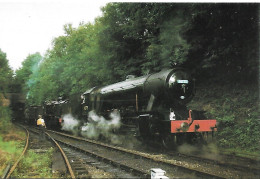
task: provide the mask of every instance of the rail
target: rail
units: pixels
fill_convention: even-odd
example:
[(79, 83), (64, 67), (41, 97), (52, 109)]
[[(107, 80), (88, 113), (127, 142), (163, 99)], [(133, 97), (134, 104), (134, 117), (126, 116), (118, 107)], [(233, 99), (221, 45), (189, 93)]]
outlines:
[(45, 134), (49, 136), (49, 137), (56, 145), (59, 149), (62, 154), (63, 157), (68, 168), (70, 174), (73, 179), (75, 179), (76, 178), (71, 166), (68, 159), (65, 154), (63, 150), (60, 146), (56, 141), (56, 140), (51, 137), (46, 131)]

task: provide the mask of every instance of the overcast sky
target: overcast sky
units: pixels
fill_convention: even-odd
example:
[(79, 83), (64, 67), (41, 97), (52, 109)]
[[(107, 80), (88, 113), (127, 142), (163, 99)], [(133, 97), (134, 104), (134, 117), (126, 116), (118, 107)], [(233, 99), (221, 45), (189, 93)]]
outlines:
[(0, 0), (0, 48), (7, 56), (11, 68), (15, 70), (20, 67), (23, 60), (30, 54), (38, 52), (43, 56), (47, 49), (51, 47), (51, 43), (54, 38), (64, 34), (63, 27), (66, 23), (70, 23), (77, 28), (80, 22), (92, 22), (93, 24), (95, 18), (102, 15), (100, 8), (106, 5), (110, 1), (106, 0), (34, 0)]

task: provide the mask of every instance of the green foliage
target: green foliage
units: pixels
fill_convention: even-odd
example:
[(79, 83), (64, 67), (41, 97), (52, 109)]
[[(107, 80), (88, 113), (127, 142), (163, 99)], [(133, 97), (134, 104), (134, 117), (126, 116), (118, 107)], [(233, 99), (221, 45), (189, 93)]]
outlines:
[(21, 155), (22, 149), (17, 147), (18, 145), (18, 143), (13, 141), (8, 141), (10, 142), (3, 141), (2, 136), (0, 136), (0, 149), (1, 151), (5, 151), (11, 154), (16, 154), (14, 155), (19, 156), (20, 153)]
[[(6, 133), (6, 131), (4, 132), (1, 128), (0, 133), (0, 155), (0, 175), (1, 177), (5, 168), (3, 167), (6, 166), (11, 162), (18, 158), (21, 153), (23, 149), (24, 148), (18, 147), (20, 146), (20, 142), (14, 141), (4, 141), (2, 135), (3, 137), (3, 133)], [(10, 128), (11, 127), (7, 128), (10, 129)]]
[[(152, 56), (160, 53), (156, 50), (160, 50), (158, 38), (161, 21), (168, 11), (172, 9), (173, 5), (171, 4), (147, 3), (111, 3), (102, 9), (105, 15), (99, 19), (105, 28), (101, 32), (99, 38), (101, 49), (109, 57), (108, 61), (111, 71), (111, 75), (112, 81), (116, 81), (124, 79), (129, 74), (141, 75), (145, 73), (158, 70), (158, 63), (161, 67), (160, 59)], [(151, 42), (157, 43), (153, 45)]]
[(28, 104), (40, 104), (46, 100), (52, 100), (60, 96), (67, 96), (76, 93), (82, 93), (87, 89), (96, 85), (100, 85), (105, 82), (108, 77), (108, 74), (106, 56), (101, 53), (98, 46), (97, 35), (102, 27), (97, 21), (95, 25), (89, 24), (82, 24), (76, 29), (69, 24), (64, 26), (65, 36), (61, 36), (54, 39), (53, 44), (53, 49), (49, 50), (44, 59), (38, 67), (36, 72), (31, 73), (30, 80), (27, 81), (32, 85), (29, 87)]
[(246, 81), (250, 83), (256, 80), (257, 76), (258, 64), (258, 40), (256, 37), (258, 36), (258, 4), (222, 4), (195, 4), (188, 7), (186, 15), (187, 20), (189, 21), (183, 34), (187, 42), (190, 46), (189, 50), (188, 59), (186, 66), (192, 69), (199, 80), (208, 80), (204, 77), (221, 81), (225, 80), (230, 82), (237, 81)]
[(22, 64), (22, 68), (18, 69), (16, 72), (15, 80), (16, 86), (20, 86), (20, 91), (16, 91), (19, 92), (21, 92), (25, 94), (27, 94), (27, 98), (30, 98), (31, 92), (30, 94), (30, 89), (36, 85), (38, 77), (38, 67), (42, 59), (42, 57), (39, 52), (28, 56), (23, 62)]
[(220, 87), (216, 87), (215, 85), (206, 85), (204, 84), (203, 88), (200, 88), (191, 103), (189, 104), (189, 108), (194, 109), (205, 110), (209, 116), (216, 118), (218, 122), (218, 131), (216, 134), (218, 145), (223, 148), (237, 148), (241, 150), (256, 151), (260, 149), (258, 144), (260, 132), (259, 118), (258, 99), (258, 95), (257, 86), (253, 85), (247, 86), (243, 84), (231, 85), (226, 84)]
[(7, 107), (0, 106), (0, 129), (1, 133), (4, 133), (8, 132), (9, 129), (11, 124), (11, 114), (12, 114), (10, 109)]
[(43, 154), (36, 153), (31, 150), (28, 151), (25, 156), (19, 163), (17, 169), (14, 171), (13, 176), (13, 177), (24, 178), (28, 178), (32, 177), (28, 174), (32, 173), (36, 175), (37, 177), (44, 178), (52, 178), (53, 176), (51, 168), (53, 148), (51, 148), (45, 153), (41, 153)]
[(257, 28), (256, 24), (257, 16), (256, 5), (252, 4), (184, 4), (162, 3), (110, 3), (102, 9), (104, 15), (97, 19), (94, 24), (82, 24), (75, 28), (68, 24), (63, 27), (66, 35), (55, 38), (53, 42), (53, 48), (49, 50), (38, 70), (38, 74), (32, 72), (33, 61), (30, 56), (23, 65), (23, 69), (17, 70), (17, 79), (32, 86), (29, 90), (29, 103), (40, 104), (45, 100), (76, 93), (80, 93), (91, 87), (123, 80), (128, 74), (141, 75), (158, 71), (175, 63), (187, 67), (198, 78), (197, 82), (201, 83), (209, 78), (218, 82), (224, 78), (228, 81), (244, 79), (250, 81), (256, 78), (257, 54)]
[[(179, 9), (174, 11), (170, 13), (168, 17), (160, 26), (160, 31), (159, 40), (156, 44), (152, 41), (151, 40), (151, 44), (147, 49), (147, 59), (151, 60), (155, 58), (160, 68), (165, 68), (170, 67), (171, 64), (183, 64), (187, 59), (188, 52), (189, 48), (189, 45), (183, 37), (182, 34), (182, 30), (186, 24), (182, 14), (183, 13), (183, 9), (181, 8)], [(176, 13), (177, 10), (177, 15)]]
[(6, 55), (0, 48), (0, 92), (5, 92), (9, 91), (8, 89), (10, 84), (11, 84), (13, 72), (12, 71), (8, 64), (8, 60), (6, 59)]

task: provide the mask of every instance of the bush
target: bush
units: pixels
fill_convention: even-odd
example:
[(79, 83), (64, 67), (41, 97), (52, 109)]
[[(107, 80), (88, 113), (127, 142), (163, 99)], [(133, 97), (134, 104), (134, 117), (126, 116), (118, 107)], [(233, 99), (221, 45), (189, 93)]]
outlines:
[(257, 86), (251, 85), (230, 85), (232, 84), (220, 85), (212, 84), (205, 86), (200, 86), (200, 88), (195, 96), (193, 100), (188, 106), (192, 109), (203, 110), (207, 111), (206, 115), (207, 114), (213, 118), (217, 119), (218, 123), (218, 131), (216, 134), (217, 143), (219, 147), (227, 149), (237, 149), (241, 151), (257, 152), (259, 149), (259, 145), (260, 127), (259, 122), (258, 97), (258, 93)]
[(11, 114), (12, 116), (11, 110), (7, 107), (0, 106), (0, 132), (3, 133), (7, 133), (9, 129), (11, 126)]

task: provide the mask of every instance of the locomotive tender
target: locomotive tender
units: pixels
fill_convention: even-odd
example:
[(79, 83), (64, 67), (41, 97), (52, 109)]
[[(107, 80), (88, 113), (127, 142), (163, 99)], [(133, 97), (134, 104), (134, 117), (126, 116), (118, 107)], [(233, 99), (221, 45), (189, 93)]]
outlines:
[(89, 111), (94, 111), (98, 114), (107, 117), (109, 112), (115, 110), (119, 111), (121, 116), (122, 128), (131, 128), (138, 135), (145, 139), (151, 139), (158, 138), (163, 140), (164, 144), (170, 141), (178, 142), (178, 143), (184, 139), (192, 140), (198, 134), (217, 131), (215, 119), (205, 119), (201, 112), (197, 111), (188, 111), (185, 105), (191, 100), (194, 95), (194, 82), (189, 74), (182, 68), (175, 68), (173, 69), (166, 69), (156, 73), (136, 78), (132, 76), (124, 81), (101, 87), (95, 87), (82, 94), (82, 102), (83, 116), (88, 114)]

